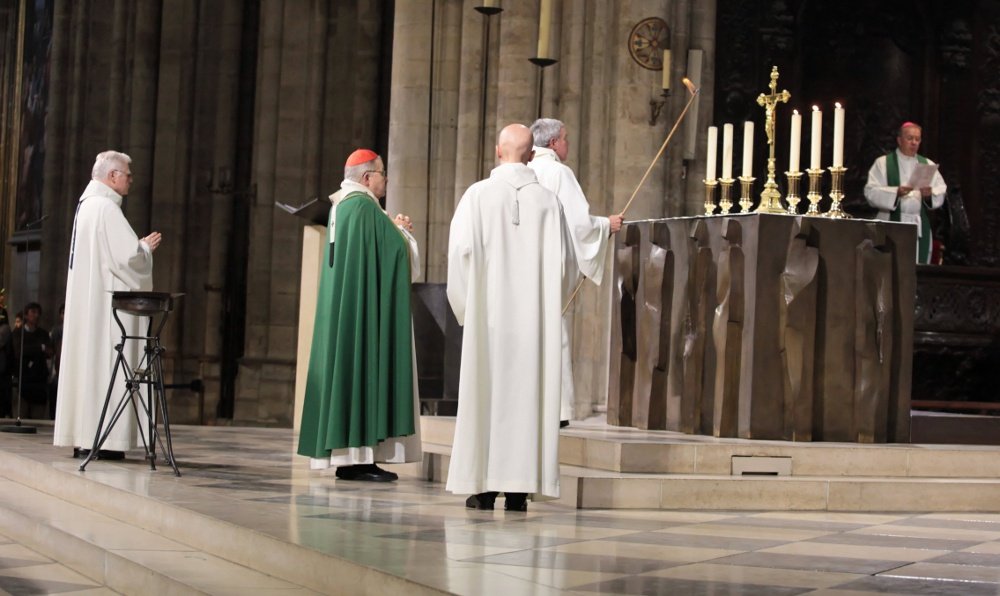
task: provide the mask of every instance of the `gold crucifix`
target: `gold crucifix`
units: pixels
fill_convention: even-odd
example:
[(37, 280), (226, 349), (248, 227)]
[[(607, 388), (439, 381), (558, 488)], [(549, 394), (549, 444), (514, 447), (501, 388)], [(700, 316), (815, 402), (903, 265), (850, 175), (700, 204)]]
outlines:
[(777, 66), (773, 66), (770, 76), (770, 94), (766, 95), (762, 92), (757, 99), (757, 103), (765, 109), (765, 130), (769, 145), (768, 174), (761, 197), (761, 201), (756, 211), (771, 213), (781, 213), (785, 212), (780, 203), (780, 197), (775, 180), (775, 145), (774, 141), (775, 129), (775, 110), (778, 102), (788, 103), (791, 94), (785, 89), (781, 93), (777, 93), (777, 80), (779, 75)]

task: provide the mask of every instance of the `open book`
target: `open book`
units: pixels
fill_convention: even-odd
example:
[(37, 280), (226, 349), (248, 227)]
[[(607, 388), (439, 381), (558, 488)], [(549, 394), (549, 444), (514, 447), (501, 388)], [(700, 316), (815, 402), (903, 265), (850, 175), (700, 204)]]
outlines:
[(328, 223), (329, 211), (332, 205), (328, 199), (324, 197), (322, 198), (314, 198), (299, 206), (295, 206), (275, 201), (275, 206), (288, 213), (302, 218), (315, 225), (319, 225), (326, 226)]

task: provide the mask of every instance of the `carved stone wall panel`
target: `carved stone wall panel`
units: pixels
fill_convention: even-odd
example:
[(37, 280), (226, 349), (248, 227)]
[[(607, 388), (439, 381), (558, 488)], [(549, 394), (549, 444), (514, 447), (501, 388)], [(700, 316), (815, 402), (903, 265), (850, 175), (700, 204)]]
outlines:
[(633, 401), (633, 426), (640, 428), (665, 429), (666, 382), (669, 370), (670, 338), (669, 334), (673, 287), (673, 267), (674, 257), (670, 247), (670, 234), (666, 223), (658, 222), (652, 227), (652, 238), (649, 239), (642, 278), (642, 307), (639, 312), (638, 341), (642, 346), (641, 351), (645, 356), (637, 367)]
[(636, 308), (639, 290), (640, 264), (639, 256), (641, 236), (639, 226), (630, 223), (620, 233), (620, 242), (615, 251), (614, 285), (612, 319), (611, 368), (607, 417), (610, 424), (632, 425), (632, 407), (637, 349)]
[(745, 278), (745, 259), (742, 247), (743, 232), (738, 217), (723, 221), (722, 233), (725, 243), (720, 253), (717, 274), (717, 300), (712, 325), (714, 348), (716, 358), (714, 396), (712, 411), (712, 435), (722, 437), (735, 437), (737, 433), (738, 402), (742, 360), (741, 351), (743, 330)]
[(812, 439), (813, 406), (814, 400), (814, 361), (817, 307), (817, 274), (819, 263), (818, 250), (809, 242), (812, 226), (806, 218), (801, 224), (793, 226), (784, 271), (781, 275), (781, 299), (779, 303), (779, 325), (781, 357), (783, 372), (784, 423), (783, 438), (790, 440), (808, 441)]

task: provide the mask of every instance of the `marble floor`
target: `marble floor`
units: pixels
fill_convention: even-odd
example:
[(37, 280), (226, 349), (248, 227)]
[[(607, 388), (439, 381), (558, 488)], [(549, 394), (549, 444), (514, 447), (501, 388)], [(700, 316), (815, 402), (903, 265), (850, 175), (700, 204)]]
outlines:
[[(295, 437), (290, 430), (222, 427), (175, 427), (173, 437), (182, 477), (176, 478), (164, 463), (155, 472), (134, 453), (125, 462), (95, 461), (81, 474), (67, 449), (51, 447), (51, 429), (41, 425), (37, 435), (0, 434), (0, 451), (43, 466), (52, 473), (103, 484), (305, 548), (441, 592), (464, 594), (754, 594), (820, 594), (831, 595), (896, 594), (959, 595), (1000, 594), (1000, 514), (931, 514), (798, 512), (576, 510), (560, 504), (530, 503), (527, 513), (469, 510), (440, 484), (423, 480), (406, 467), (397, 483), (383, 484), (338, 481), (331, 472), (311, 472), (304, 458), (292, 456)], [(102, 586), (69, 573), (56, 562), (0, 537), (0, 590), (15, 594), (58, 593), (101, 593)], [(51, 578), (48, 584), (31, 584), (33, 577)], [(260, 588), (253, 593), (288, 593)], [(13, 476), (9, 469), (0, 469), (0, 476)], [(380, 593), (377, 582), (366, 591)]]

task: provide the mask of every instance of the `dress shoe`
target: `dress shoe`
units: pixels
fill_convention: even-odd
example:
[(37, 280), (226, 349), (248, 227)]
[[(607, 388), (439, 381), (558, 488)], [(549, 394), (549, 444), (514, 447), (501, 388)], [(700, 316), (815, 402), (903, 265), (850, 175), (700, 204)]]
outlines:
[(398, 479), (398, 474), (384, 470), (373, 464), (360, 464), (362, 465), (341, 466), (336, 469), (335, 476), (339, 479), (357, 481), (382, 482), (390, 482)]
[(499, 494), (498, 492), (490, 491), (468, 497), (466, 501), (466, 507), (471, 509), (486, 510), (493, 510), (496, 498)]
[(523, 512), (527, 511), (527, 493), (505, 493), (505, 511), (516, 511)]

